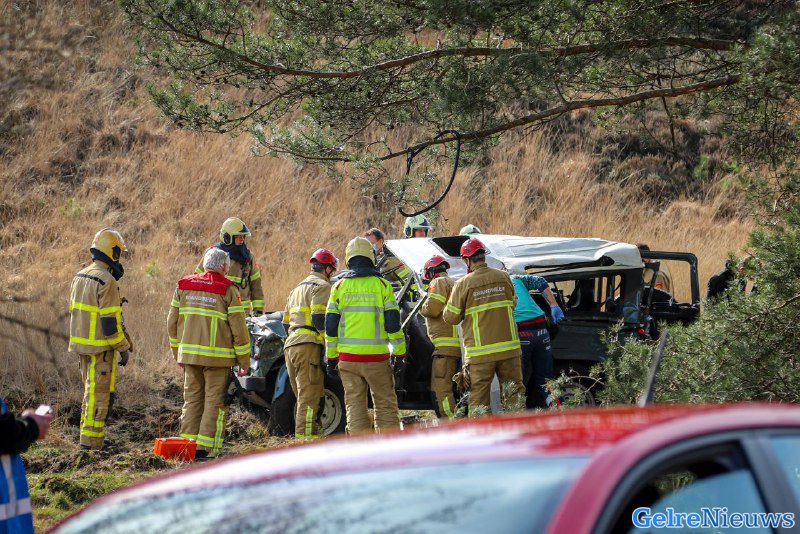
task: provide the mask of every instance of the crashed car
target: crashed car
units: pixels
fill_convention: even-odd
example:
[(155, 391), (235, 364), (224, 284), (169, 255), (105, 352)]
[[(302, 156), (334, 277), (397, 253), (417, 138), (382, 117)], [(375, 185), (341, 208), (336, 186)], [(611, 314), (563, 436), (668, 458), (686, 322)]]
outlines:
[[(571, 395), (578, 395), (583, 404), (595, 404), (596, 383), (588, 377), (591, 366), (608, 358), (605, 339), (612, 326), (619, 325), (618, 337), (644, 339), (657, 337), (659, 323), (687, 323), (696, 319), (701, 309), (696, 257), (692, 253), (641, 251), (633, 244), (590, 238), (553, 238), (482, 234), (479, 238), (489, 250), (488, 264), (512, 274), (535, 274), (545, 277), (565, 315), (552, 344), (556, 373), (573, 377)], [(396, 383), (399, 409), (404, 410), (437, 410), (430, 387), (433, 346), (427, 335), (425, 322), (419, 311), (426, 296), (426, 285), (422, 277), (424, 263), (434, 254), (443, 256), (450, 263), (449, 275), (457, 280), (466, 274), (466, 266), (460, 257), (460, 247), (468, 236), (446, 236), (385, 241), (385, 249), (403, 264), (386, 273), (393, 282), (407, 340), (408, 358), (404, 374)], [(252, 375), (238, 380), (239, 398), (269, 419), (270, 431), (283, 435), (292, 433), (295, 398), (289, 385), (282, 345), (286, 334), (280, 322), (280, 312), (248, 320), (253, 342)], [(321, 431), (324, 435), (344, 431), (345, 422), (342, 383), (326, 375), (324, 397), (320, 412)], [(658, 272), (662, 261), (681, 262), (688, 273), (689, 287), (674, 293), (690, 295), (688, 302), (679, 302), (674, 295), (652, 286), (657, 277), (652, 275), (650, 285), (644, 283), (644, 268)], [(533, 297), (547, 314), (550, 308), (542, 295), (534, 293)]]

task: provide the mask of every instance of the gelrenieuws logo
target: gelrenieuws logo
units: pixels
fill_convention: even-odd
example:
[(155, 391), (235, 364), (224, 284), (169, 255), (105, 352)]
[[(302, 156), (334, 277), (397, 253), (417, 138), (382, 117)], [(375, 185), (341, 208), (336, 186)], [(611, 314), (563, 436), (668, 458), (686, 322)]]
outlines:
[(795, 513), (775, 513), (731, 512), (725, 507), (701, 507), (698, 512), (678, 512), (673, 508), (669, 507), (662, 511), (653, 512), (650, 507), (639, 507), (632, 512), (632, 523), (635, 528), (676, 529), (691, 528), (695, 529), (706, 528), (748, 528), (775, 528), (780, 527), (790, 529), (795, 526)]

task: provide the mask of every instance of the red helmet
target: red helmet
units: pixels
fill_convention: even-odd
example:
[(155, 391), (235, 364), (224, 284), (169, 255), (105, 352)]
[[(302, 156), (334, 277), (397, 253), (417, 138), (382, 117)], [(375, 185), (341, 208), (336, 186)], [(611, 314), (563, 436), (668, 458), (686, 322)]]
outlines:
[(429, 280), (433, 278), (431, 275), (430, 271), (438, 269), (439, 270), (445, 270), (450, 268), (449, 264), (445, 258), (439, 255), (433, 255), (424, 265), (424, 269), (425, 279)]
[(327, 249), (322, 248), (315, 251), (309, 261), (311, 263), (316, 262), (323, 265), (328, 265), (334, 268), (334, 269), (338, 269), (338, 260), (335, 256), (331, 251)]
[(487, 250), (481, 241), (474, 237), (470, 238), (463, 243), (460, 249), (460, 254), (462, 258), (470, 258), (477, 254), (481, 253), (486, 254)]

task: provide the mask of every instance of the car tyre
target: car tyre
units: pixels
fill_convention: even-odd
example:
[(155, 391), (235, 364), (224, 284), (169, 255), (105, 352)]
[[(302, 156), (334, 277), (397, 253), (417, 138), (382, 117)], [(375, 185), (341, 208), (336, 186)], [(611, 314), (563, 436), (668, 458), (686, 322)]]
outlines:
[(555, 370), (556, 376), (561, 376), (562, 373), (570, 377), (570, 383), (565, 386), (561, 397), (563, 405), (572, 406), (594, 407), (599, 405), (599, 400), (597, 394), (600, 388), (599, 384), (595, 379), (590, 377), (590, 367), (586, 365), (567, 363), (556, 364)]
[(340, 379), (331, 377), (326, 374), (324, 385), (324, 391), (322, 405), (320, 412), (320, 435), (326, 436), (334, 434), (343, 433), (346, 427), (346, 411), (344, 399), (344, 392), (343, 385)]

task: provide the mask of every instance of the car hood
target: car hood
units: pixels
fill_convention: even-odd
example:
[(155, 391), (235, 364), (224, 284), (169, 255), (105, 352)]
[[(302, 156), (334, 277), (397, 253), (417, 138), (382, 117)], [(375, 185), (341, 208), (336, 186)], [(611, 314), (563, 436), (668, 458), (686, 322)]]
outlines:
[[(507, 270), (511, 274), (523, 274), (545, 270), (552, 272), (572, 272), (613, 270), (642, 267), (643, 263), (637, 247), (632, 244), (593, 238), (530, 237), (506, 235), (482, 234), (476, 237), (490, 250), (486, 260), (490, 266)], [(466, 274), (466, 266), (459, 256), (460, 245), (469, 237), (463, 236), (428, 237), (385, 241), (385, 246), (388, 250), (413, 271), (421, 274), (426, 261), (434, 254), (444, 256), (450, 264), (449, 275), (456, 279)]]

